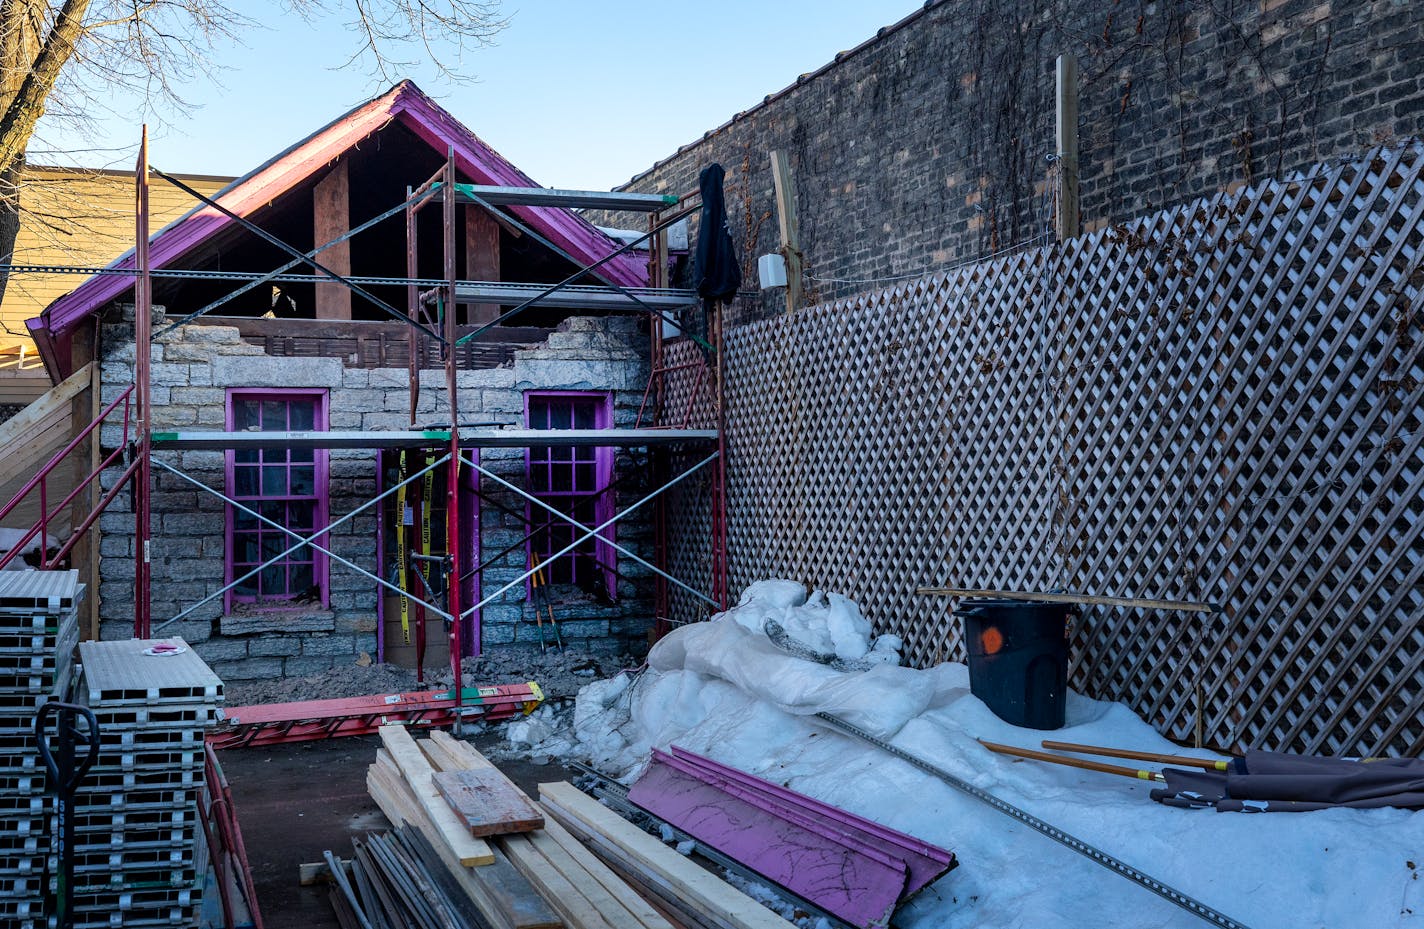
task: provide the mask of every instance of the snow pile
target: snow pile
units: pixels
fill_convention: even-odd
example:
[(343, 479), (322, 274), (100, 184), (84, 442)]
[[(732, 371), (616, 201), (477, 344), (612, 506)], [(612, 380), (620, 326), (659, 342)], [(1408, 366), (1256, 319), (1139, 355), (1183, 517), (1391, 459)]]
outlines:
[[(1085, 926), (1201, 927), (1202, 920), (880, 750), (821, 727), (810, 713), (831, 712), (1043, 819), (1254, 929), (1321, 927), (1332, 929), (1424, 929), (1424, 814), (1397, 810), (1336, 810), (1304, 814), (1225, 814), (1169, 808), (1149, 801), (1147, 782), (990, 754), (977, 738), (1038, 749), (1041, 738), (1205, 757), (1170, 744), (1124, 706), (1069, 693), (1066, 728), (1050, 734), (1009, 726), (969, 693), (967, 668), (955, 663), (920, 672), (877, 661), (861, 671), (842, 671), (799, 654), (871, 654), (878, 650), (853, 603), (832, 595), (811, 595), (791, 581), (754, 584), (736, 608), (711, 621), (678, 629), (653, 648), (647, 672), (596, 682), (580, 692), (573, 719), (580, 746), (595, 766), (630, 781), (641, 773), (651, 747), (680, 746), (956, 851), (963, 865), (918, 896), (895, 920), (904, 929), (1031, 926), (1037, 929), (1078, 929)], [(787, 633), (796, 656), (772, 643), (769, 618)]]

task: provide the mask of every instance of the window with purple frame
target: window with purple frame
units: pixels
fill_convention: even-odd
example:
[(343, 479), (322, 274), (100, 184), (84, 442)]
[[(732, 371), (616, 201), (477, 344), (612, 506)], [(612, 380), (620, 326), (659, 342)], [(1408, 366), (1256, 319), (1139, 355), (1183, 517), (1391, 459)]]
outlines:
[[(236, 449), (228, 453), (228, 496), (270, 520), (306, 537), (326, 522), (327, 466), (325, 452), (309, 448)], [(228, 610), (238, 603), (270, 608), (295, 608), (327, 605), (327, 574), (324, 556), (304, 545), (236, 585), (228, 594)], [(326, 396), (324, 391), (253, 391), (232, 388), (228, 394), (228, 430), (233, 431), (324, 431), (326, 427)], [(290, 548), (295, 540), (278, 529), (229, 504), (227, 524), (226, 582), (230, 583)]]
[[(530, 448), (527, 453), (527, 487), (534, 496), (591, 529), (614, 516), (612, 481), (614, 451), (611, 447), (551, 446)], [(530, 392), (526, 394), (526, 424), (531, 430), (609, 429), (612, 421), (613, 395), (602, 392)], [(616, 565), (613, 547), (606, 543), (588, 540), (547, 567), (544, 577), (550, 586), (570, 585), (611, 598), (616, 596)], [(525, 508), (533, 533), (528, 547), (531, 565), (547, 560), (549, 556), (567, 547), (583, 532), (538, 506), (529, 505)], [(603, 532), (612, 539), (611, 526)]]

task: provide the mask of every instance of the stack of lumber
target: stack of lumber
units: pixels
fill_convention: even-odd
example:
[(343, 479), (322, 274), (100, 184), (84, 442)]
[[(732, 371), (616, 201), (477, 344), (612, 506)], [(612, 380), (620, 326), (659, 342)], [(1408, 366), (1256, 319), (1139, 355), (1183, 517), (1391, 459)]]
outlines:
[(681, 925), (710, 929), (794, 929), (793, 925), (568, 783), (539, 784), (540, 805), (549, 816), (549, 828), (563, 827), (564, 834), (586, 844), (615, 871), (659, 903), (660, 907)]
[[(369, 793), (398, 829), (392, 836), (369, 839), (349, 864), (327, 857), (336, 886), (332, 904), (352, 926), (429, 926), (438, 929), (554, 929), (702, 929), (792, 929), (790, 924), (566, 784), (548, 786), (563, 800), (538, 807), (473, 747), (438, 730), (417, 742), (403, 726), (385, 726), (379, 730), (383, 745), (368, 772)], [(604, 826), (619, 834), (625, 829), (642, 837), (649, 847), (634, 855), (624, 851), (626, 840), (605, 836)], [(560, 793), (562, 787), (608, 817), (596, 829), (587, 826), (582, 804)], [(378, 914), (387, 897), (401, 916), (372, 918), (359, 908), (372, 901)], [(408, 912), (400, 897), (423, 898), (433, 902), (424, 914)], [(570, 806), (581, 810), (567, 829), (563, 821)], [(393, 861), (412, 872), (409, 880), (392, 869)], [(652, 879), (662, 882), (647, 896), (640, 892)], [(617, 855), (605, 854), (604, 845), (621, 850)], [(596, 835), (591, 849), (580, 838)], [(462, 913), (462, 907), (473, 907), (476, 917)]]
[(513, 865), (503, 851), (483, 837), (475, 837), (467, 824), (441, 795), (435, 777), (449, 762), (445, 760), (460, 742), (439, 731), (437, 737), (417, 743), (403, 726), (391, 725), (379, 729), (383, 745), (367, 774), (368, 792), (395, 826), (408, 825), (425, 838), (465, 899), (471, 901), (491, 929), (557, 929), (565, 924)]

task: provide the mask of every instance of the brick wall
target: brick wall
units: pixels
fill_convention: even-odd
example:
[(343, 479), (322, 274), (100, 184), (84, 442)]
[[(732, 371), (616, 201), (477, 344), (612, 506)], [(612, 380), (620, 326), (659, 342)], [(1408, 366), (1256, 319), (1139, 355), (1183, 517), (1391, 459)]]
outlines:
[[(408, 375), (404, 369), (346, 369), (338, 358), (271, 357), (241, 340), (235, 327), (190, 326), (177, 329), (152, 348), (154, 430), (224, 429), (226, 387), (321, 388), (328, 391), (329, 427), (334, 430), (398, 430), (408, 428)], [(224, 616), (221, 596), (163, 631), (184, 636), (222, 677), (233, 680), (313, 674), (377, 651), (377, 584), (334, 562), (329, 567), (330, 610), (280, 618)], [(573, 319), (541, 345), (518, 352), (511, 366), (460, 373), (462, 421), (521, 426), (526, 389), (614, 390), (616, 426), (633, 424), (646, 382), (646, 344), (633, 319)], [(155, 626), (223, 587), (225, 545), (223, 501), (158, 467), (154, 467), (152, 615)], [(652, 610), (638, 565), (621, 558), (617, 605), (563, 604), (557, 610), (565, 642), (595, 649), (625, 648), (645, 636)], [(134, 519), (118, 505), (101, 516), (102, 554), (99, 600), (103, 638), (126, 638), (132, 634)], [(330, 450), (329, 511), (333, 519), (353, 510), (376, 495), (376, 456), (373, 450)], [(537, 643), (538, 636), (522, 583), (484, 609), (483, 643), (488, 648)], [(101, 370), (105, 403), (133, 380), (132, 316), (105, 327)], [(377, 561), (376, 516), (374, 507), (329, 534), (331, 551), (373, 571)], [(154, 457), (219, 490), (225, 485), (224, 452), (183, 450), (157, 452)], [(521, 521), (487, 504), (481, 512), (483, 561), (524, 535)], [(443, 370), (423, 372), (419, 412), (434, 420), (448, 419)], [(523, 449), (486, 449), (480, 461), (485, 467), (522, 487), (525, 460)], [(526, 567), (522, 546), (484, 571), (484, 589), (490, 593), (517, 577)], [(619, 528), (618, 542), (651, 559), (648, 528), (635, 522)], [(481, 491), (522, 512), (522, 501), (485, 483)], [(121, 436), (115, 426), (102, 437), (106, 448), (118, 444)], [(620, 491), (617, 505), (631, 504), (633, 491)], [(615, 476), (632, 465), (621, 455)], [(113, 469), (103, 480), (110, 487), (119, 473)]]
[[(1054, 139), (1054, 60), (1070, 52), (1080, 61), (1080, 165), (1082, 217), (1089, 230), (1179, 203), (1239, 182), (1290, 173), (1391, 139), (1424, 134), (1424, 4), (1407, 0), (1258, 0), (1022, 0), (931, 0), (925, 8), (704, 136), (630, 181), (626, 189), (680, 193), (695, 188), (699, 169), (716, 160), (726, 167), (729, 216), (753, 288), (755, 257), (778, 246), (767, 151), (786, 149), (795, 171), (803, 250), (812, 276), (809, 303), (873, 289), (865, 280), (923, 273), (1032, 241), (1051, 227)], [(778, 291), (758, 306), (741, 307), (743, 318), (764, 315), (785, 305)]]

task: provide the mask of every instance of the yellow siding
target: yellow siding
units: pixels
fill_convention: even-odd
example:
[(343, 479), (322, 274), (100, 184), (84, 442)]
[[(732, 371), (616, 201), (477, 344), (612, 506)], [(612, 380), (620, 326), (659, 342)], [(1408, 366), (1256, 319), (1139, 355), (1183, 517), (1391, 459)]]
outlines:
[[(134, 205), (134, 178), (132, 172), (30, 167), (26, 171), (21, 197), (22, 219), (13, 262), (17, 264), (105, 266), (133, 247), (135, 226)], [(27, 353), (34, 351), (23, 322), (84, 281), (84, 274), (11, 275), (0, 307), (0, 350), (21, 345)], [(155, 231), (190, 210), (197, 202), (168, 183), (159, 181), (150, 186), (151, 229)], [(184, 183), (209, 196), (228, 184), (232, 178), (183, 175)]]

